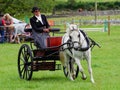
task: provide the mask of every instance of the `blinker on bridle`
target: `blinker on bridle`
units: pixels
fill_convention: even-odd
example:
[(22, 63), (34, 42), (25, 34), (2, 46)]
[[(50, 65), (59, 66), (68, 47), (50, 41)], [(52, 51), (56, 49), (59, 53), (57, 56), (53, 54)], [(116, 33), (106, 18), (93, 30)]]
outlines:
[[(78, 30), (79, 36), (78, 34), (79, 42), (78, 41), (74, 41), (73, 43), (72, 38), (70, 35), (72, 32), (72, 31), (77, 31), (77, 30), (73, 28), (73, 30), (72, 29), (69, 35), (68, 45), (70, 48), (74, 48), (75, 50), (79, 50), (81, 48), (80, 39), (80, 34)], [(75, 48), (77, 47), (74, 47), (74, 44), (77, 43), (79, 44), (79, 47)]]

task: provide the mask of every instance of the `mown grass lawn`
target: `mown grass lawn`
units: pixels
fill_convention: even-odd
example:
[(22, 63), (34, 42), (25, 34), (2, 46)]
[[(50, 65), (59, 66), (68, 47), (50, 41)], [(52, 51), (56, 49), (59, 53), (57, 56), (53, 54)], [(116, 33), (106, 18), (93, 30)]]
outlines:
[[(79, 1), (84, 2), (95, 2), (95, 0), (76, 0), (74, 1), (81, 2)], [(117, 0), (97, 0), (97, 2), (106, 2), (115, 1), (119, 1)], [(69, 0), (56, 0), (58, 1), (62, 1), (67, 2)]]
[(21, 80), (19, 77), (17, 69), (17, 56), (19, 49), (22, 44), (10, 44), (6, 43), (4, 44), (0, 44), (0, 90), (119, 90), (120, 88), (120, 42), (120, 32), (119, 28), (120, 26), (115, 26), (111, 25), (111, 35), (109, 36), (108, 37), (107, 32), (87, 32), (87, 34), (101, 45), (101, 48), (95, 47), (92, 51), (92, 61), (93, 73), (95, 80), (96, 83), (94, 84), (93, 85), (90, 81), (89, 74), (88, 74), (86, 61), (82, 61), (83, 66), (88, 77), (85, 81), (81, 79), (81, 75), (80, 72), (78, 77), (75, 81), (71, 81), (65, 77), (62, 70), (56, 71), (44, 71), (34, 72), (31, 81)]

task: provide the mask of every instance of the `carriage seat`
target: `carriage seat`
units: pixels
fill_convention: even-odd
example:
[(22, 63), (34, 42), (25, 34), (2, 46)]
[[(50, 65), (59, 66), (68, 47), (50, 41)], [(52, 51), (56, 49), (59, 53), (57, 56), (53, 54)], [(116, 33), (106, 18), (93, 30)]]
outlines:
[[(48, 50), (52, 48), (54, 48), (54, 50), (59, 49), (54, 47), (57, 47), (61, 45), (61, 43), (62, 37), (54, 36), (50, 36), (52, 37), (48, 37), (46, 40), (47, 45), (46, 50)], [(59, 32), (61, 30), (58, 28), (52, 28), (51, 27), (50, 32), (54, 33), (52, 34), (54, 35), (55, 32)], [(23, 31), (28, 32), (32, 32), (32, 28), (27, 28)], [(32, 40), (31, 43), (35, 43), (34, 44), (37, 48), (37, 43), (34, 42), (34, 38), (30, 39)]]
[[(61, 44), (62, 37), (51, 37), (47, 38), (46, 42), (47, 40), (47, 47), (48, 48), (44, 49), (33, 50), (34, 56), (37, 57), (41, 57), (42, 60), (60, 60), (59, 53), (59, 48), (61, 47), (59, 47)], [(41, 58), (37, 58), (39, 59)]]
[(54, 37), (48, 37), (47, 40), (47, 47), (49, 48), (50, 47), (54, 47), (52, 48), (57, 47), (61, 45), (62, 37), (58, 37), (52, 36)]

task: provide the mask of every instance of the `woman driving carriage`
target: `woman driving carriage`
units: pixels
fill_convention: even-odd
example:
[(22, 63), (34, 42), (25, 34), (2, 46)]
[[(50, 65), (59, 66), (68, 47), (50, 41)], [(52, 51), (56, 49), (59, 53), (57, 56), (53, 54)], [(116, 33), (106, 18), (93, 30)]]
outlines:
[(32, 27), (32, 32), (35, 43), (36, 44), (38, 48), (42, 48), (43, 49), (47, 47), (46, 40), (47, 37), (49, 37), (50, 24), (49, 26), (46, 16), (40, 13), (40, 9), (37, 7), (33, 7), (32, 9), (33, 17), (30, 18), (30, 23)]

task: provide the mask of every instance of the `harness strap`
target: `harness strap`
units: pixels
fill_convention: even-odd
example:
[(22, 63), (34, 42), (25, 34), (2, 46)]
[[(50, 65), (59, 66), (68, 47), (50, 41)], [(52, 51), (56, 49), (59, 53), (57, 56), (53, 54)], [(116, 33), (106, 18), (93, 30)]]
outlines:
[[(86, 33), (82, 31), (84, 30), (80, 30), (80, 31), (84, 36), (85, 37), (87, 42), (89, 42), (89, 45), (92, 49), (96, 44), (100, 49), (101, 46), (92, 39), (89, 37), (86, 36), (88, 35), (84, 34)], [(91, 40), (91, 44), (90, 46), (90, 42)]]
[(86, 40), (88, 45), (90, 46), (90, 44), (89, 39), (83, 30), (80, 30), (81, 34), (82, 33)]
[(87, 36), (83, 30), (80, 30), (80, 31), (83, 35), (84, 36), (87, 43), (87, 47), (85, 48), (80, 48), (77, 50), (84, 51), (85, 51), (89, 49), (90, 48), (90, 44), (89, 40)]

